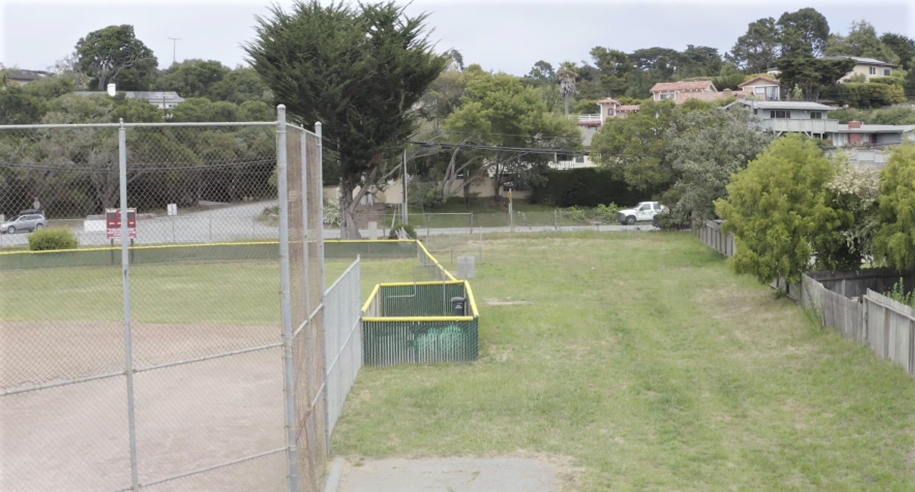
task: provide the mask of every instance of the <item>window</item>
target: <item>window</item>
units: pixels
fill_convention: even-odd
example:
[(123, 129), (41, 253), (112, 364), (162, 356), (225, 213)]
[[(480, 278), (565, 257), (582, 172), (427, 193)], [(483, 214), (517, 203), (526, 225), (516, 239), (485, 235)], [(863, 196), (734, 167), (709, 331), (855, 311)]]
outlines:
[(822, 112), (817, 111), (813, 111), (811, 112), (810, 113), (810, 119), (816, 119), (818, 120), (823, 119), (822, 116)]
[(875, 75), (876, 73), (876, 67), (869, 67), (869, 74), (871, 75)]
[(889, 68), (885, 68), (887, 69), (884, 69), (884, 76), (888, 76), (887, 77), (891, 76), (892, 72), (893, 71)]
[(764, 87), (755, 87), (754, 89), (754, 93), (759, 94), (765, 94), (766, 92), (766, 88)]
[(652, 205), (650, 204), (646, 204), (639, 208), (639, 211), (649, 211), (652, 209)]
[(790, 119), (790, 111), (782, 110), (772, 110), (774, 111), (770, 111), (770, 118), (775, 119)]
[(775, 86), (773, 87), (767, 87), (766, 90), (766, 99), (769, 100), (779, 100), (779, 87)]
[(669, 99), (674, 99), (675, 97), (675, 93), (661, 93), (660, 95), (660, 99), (662, 100)]

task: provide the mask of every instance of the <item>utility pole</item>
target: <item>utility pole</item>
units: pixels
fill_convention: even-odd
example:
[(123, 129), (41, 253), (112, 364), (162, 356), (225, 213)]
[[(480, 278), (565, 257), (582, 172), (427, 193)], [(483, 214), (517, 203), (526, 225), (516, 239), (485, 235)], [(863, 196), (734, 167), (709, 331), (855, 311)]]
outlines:
[(177, 63), (176, 62), (176, 43), (182, 39), (180, 38), (175, 38), (169, 37), (168, 39), (173, 41), (173, 64)]

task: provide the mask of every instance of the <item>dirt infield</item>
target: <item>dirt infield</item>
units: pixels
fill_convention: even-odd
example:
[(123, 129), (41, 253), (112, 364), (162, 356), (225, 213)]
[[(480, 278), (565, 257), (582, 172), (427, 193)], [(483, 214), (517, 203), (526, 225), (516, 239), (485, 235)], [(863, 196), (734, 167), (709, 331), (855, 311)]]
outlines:
[[(134, 378), (139, 482), (148, 483), (284, 447), (284, 424), (282, 348), (272, 348), (137, 373)], [(7, 492), (46, 490), (120, 490), (130, 487), (126, 377), (122, 375), (93, 381), (0, 397), (0, 490)], [(123, 325), (115, 323), (4, 322), (0, 322), (0, 390), (8, 390), (122, 371), (125, 363)], [(279, 343), (281, 328), (257, 326), (133, 324), (135, 365), (136, 369)], [(282, 452), (205, 473), (149, 487), (154, 490), (232, 491), (281, 490), (285, 485), (286, 456)]]

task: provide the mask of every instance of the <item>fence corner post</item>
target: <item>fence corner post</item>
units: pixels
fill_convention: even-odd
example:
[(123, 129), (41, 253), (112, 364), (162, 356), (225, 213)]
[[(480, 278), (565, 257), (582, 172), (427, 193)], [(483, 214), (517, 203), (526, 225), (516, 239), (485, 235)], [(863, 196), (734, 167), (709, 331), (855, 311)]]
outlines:
[[(292, 349), (292, 340), (293, 336), (291, 304), (291, 283), (289, 250), (288, 193), (287, 171), (288, 169), (286, 111), (285, 105), (279, 104), (277, 108), (277, 172), (278, 206), (280, 224), (279, 231), (280, 240), (279, 249), (281, 284), (281, 300), (283, 335), (285, 422), (289, 485), (291, 492), (298, 492), (296, 432), (295, 399), (295, 378)], [(256, 216), (252, 222), (256, 223)]]

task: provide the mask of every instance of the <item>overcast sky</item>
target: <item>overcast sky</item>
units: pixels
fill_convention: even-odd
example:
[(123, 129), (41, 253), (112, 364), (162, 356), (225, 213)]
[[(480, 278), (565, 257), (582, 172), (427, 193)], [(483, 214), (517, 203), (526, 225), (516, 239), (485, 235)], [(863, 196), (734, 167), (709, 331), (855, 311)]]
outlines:
[[(478, 63), (485, 69), (523, 75), (541, 58), (555, 65), (566, 60), (591, 62), (588, 51), (596, 45), (626, 51), (657, 46), (682, 50), (689, 44), (716, 47), (722, 53), (729, 50), (751, 21), (764, 17), (778, 18), (783, 12), (811, 6), (825, 15), (833, 32), (846, 33), (852, 20), (867, 19), (880, 33), (890, 31), (915, 37), (915, 1), (852, 1), (809, 2), (775, 0), (758, 4), (737, 0), (699, 2), (678, 0), (638, 3), (612, 0), (571, 2), (515, 1), (492, 2), (432, 0), (414, 0), (409, 9), (410, 13), (431, 12), (428, 24), (435, 29), (431, 36), (440, 50), (454, 48), (462, 53), (466, 64)], [(202, 0), (181, 2), (121, 0), (117, 2), (58, 0), (0, 0), (0, 64), (29, 69), (45, 69), (73, 51), (76, 42), (87, 33), (110, 25), (132, 24), (138, 37), (156, 53), (161, 68), (172, 64), (173, 44), (168, 38), (181, 38), (177, 43), (177, 59), (197, 58), (218, 60), (231, 67), (245, 62), (241, 44), (254, 38), (255, 15), (270, 15), (266, 7), (273, 2), (262, 0)], [(289, 8), (293, 0), (278, 0), (279, 5)]]

